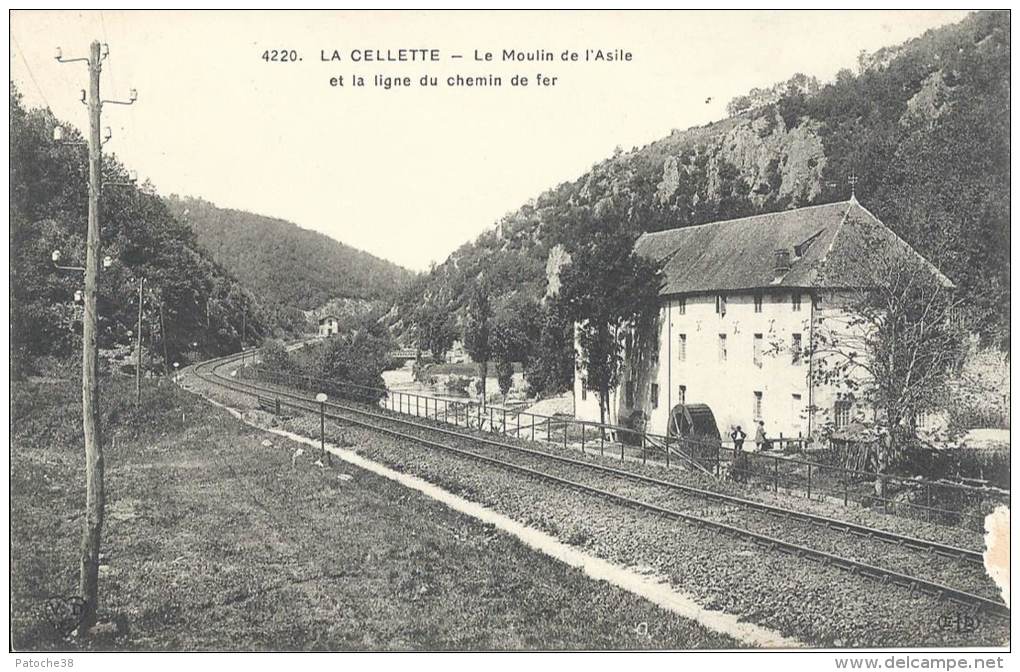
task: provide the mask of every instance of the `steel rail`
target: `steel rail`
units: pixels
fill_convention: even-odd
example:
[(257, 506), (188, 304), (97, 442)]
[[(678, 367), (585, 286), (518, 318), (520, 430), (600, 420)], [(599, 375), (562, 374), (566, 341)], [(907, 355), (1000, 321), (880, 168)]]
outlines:
[(621, 477), (637, 482), (650, 484), (733, 505), (756, 510), (785, 519), (795, 519), (825, 528), (870, 539), (875, 539), (901, 546), (907, 546), (915, 550), (934, 553), (950, 558), (983, 565), (983, 554), (978, 551), (895, 533), (890, 531), (819, 515), (772, 505), (766, 503), (664, 480), (630, 471), (515, 445), (406, 419), (368, 411), (358, 408), (332, 402), (328, 406), (370, 417), (403, 424), (508, 450)]
[[(915, 577), (892, 570), (845, 558), (838, 555), (724, 523), (663, 507), (557, 476), (553, 476), (531, 468), (472, 451), (440, 443), (435, 441), (336, 413), (325, 412), (326, 417), (362, 426), (373, 431), (404, 439), (528, 475), (535, 478), (616, 502), (627, 507), (648, 512), (669, 519), (682, 521), (703, 528), (714, 529), (739, 538), (744, 538), (762, 546), (819, 562), (825, 566), (832, 566), (886, 585), (890, 583), (980, 610), (998, 617), (1009, 618), (1010, 610), (1004, 603), (948, 586), (944, 584)], [(208, 382), (251, 395), (251, 390), (275, 393), (292, 399), (281, 404), (304, 411), (317, 412), (321, 410), (319, 403), (301, 396), (227, 378), (218, 374), (215, 369), (222, 364), (231, 362), (233, 355), (205, 362), (195, 367), (195, 374)], [(479, 442), (478, 437), (455, 433), (460, 438)], [(368, 415), (388, 421), (399, 421), (389, 417), (363, 412)], [(214, 366), (212, 374), (205, 374), (203, 366)], [(415, 423), (410, 424), (429, 429), (433, 428)], [(337, 404), (326, 404), (333, 408)]]
[[(983, 555), (980, 551), (964, 548), (815, 514), (786, 508), (719, 492), (668, 481), (626, 470), (541, 451), (487, 438), (390, 415), (375, 413), (359, 408), (328, 401), (327, 406), (367, 416), (465, 439), (539, 458), (580, 467), (705, 498), (760, 511), (782, 519), (796, 519), (826, 529), (832, 529), (871, 540), (877, 540), (983, 566)], [(295, 393), (267, 388), (261, 388), (265, 391), (303, 400), (307, 399)]]

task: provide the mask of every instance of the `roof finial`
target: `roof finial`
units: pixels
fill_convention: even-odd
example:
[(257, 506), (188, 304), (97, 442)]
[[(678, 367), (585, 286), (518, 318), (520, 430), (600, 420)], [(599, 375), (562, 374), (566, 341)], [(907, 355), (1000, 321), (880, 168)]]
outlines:
[(855, 186), (859, 179), (856, 175), (854, 171), (850, 171), (852, 172), (848, 178), (848, 182), (851, 186), (851, 190), (850, 201), (856, 202)]

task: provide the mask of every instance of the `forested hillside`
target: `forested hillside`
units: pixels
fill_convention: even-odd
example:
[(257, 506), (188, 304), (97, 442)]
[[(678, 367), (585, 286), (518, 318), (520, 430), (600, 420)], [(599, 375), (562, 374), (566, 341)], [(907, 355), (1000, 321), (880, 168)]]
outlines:
[[(100, 200), (102, 255), (111, 257), (112, 264), (101, 273), (99, 289), (99, 345), (101, 349), (130, 348), (137, 325), (137, 278), (144, 277), (143, 348), (152, 354), (151, 364), (159, 368), (174, 361), (184, 362), (205, 356), (238, 350), (245, 329), (250, 343), (274, 331), (285, 334), (257, 298), (200, 250), (189, 227), (175, 218), (149, 185), (130, 185), (126, 169), (112, 155), (104, 156), (103, 182), (123, 183), (105, 186)], [(66, 126), (64, 143), (53, 141), (54, 128), (60, 123), (48, 110), (24, 109), (20, 93), (12, 85), (9, 100), (10, 132), (10, 332), (13, 375), (30, 374), (41, 357), (51, 356), (73, 362), (80, 359), (82, 306), (75, 302), (75, 293), (83, 288), (82, 272), (56, 270), (51, 260), (52, 250), (61, 250), (63, 266), (84, 266), (88, 185), (87, 151), (79, 134)]]
[(171, 196), (167, 201), (171, 210), (179, 216), (188, 211), (186, 219), (195, 232), (198, 242), (210, 255), (268, 303), (314, 311), (333, 299), (393, 300), (400, 285), (413, 276), (411, 272), (397, 265), (343, 244), (322, 234), (302, 228), (290, 222), (237, 210), (220, 208), (204, 200)]
[(932, 31), (903, 45), (861, 56), (857, 72), (841, 71), (833, 82), (822, 84), (803, 75), (733, 100), (729, 109), (734, 116), (707, 126), (680, 131), (643, 147), (616, 153), (574, 181), (556, 186), (501, 220), (495, 227), (460, 248), (401, 297), (402, 317), (425, 302), (461, 311), (466, 285), (481, 277), (496, 302), (515, 291), (538, 297), (545, 293), (550, 252), (560, 243), (570, 252), (572, 216), (587, 207), (611, 204), (628, 212), (629, 224), (646, 232), (848, 198), (848, 177), (857, 175), (856, 198), (917, 249), (939, 264), (964, 292), (974, 327), (985, 339), (1007, 347), (1009, 324), (1009, 132), (1010, 17), (1008, 12), (975, 13), (959, 24)]

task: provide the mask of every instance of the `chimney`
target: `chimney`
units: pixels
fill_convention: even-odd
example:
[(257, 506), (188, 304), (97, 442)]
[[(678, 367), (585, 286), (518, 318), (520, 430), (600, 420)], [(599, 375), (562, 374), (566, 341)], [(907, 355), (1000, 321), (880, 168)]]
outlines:
[(791, 269), (790, 252), (787, 248), (780, 248), (775, 251), (775, 272), (776, 276), (783, 275)]

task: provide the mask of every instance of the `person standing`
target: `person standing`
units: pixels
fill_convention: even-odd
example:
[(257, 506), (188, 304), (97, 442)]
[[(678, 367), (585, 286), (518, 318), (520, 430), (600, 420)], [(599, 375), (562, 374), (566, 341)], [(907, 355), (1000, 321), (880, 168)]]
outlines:
[(759, 420), (757, 429), (756, 430), (755, 441), (758, 451), (760, 452), (766, 448), (768, 444), (768, 441), (764, 427), (764, 420)]
[(743, 450), (743, 443), (747, 435), (738, 424), (730, 435), (734, 446), (733, 473), (733, 480), (742, 483), (746, 482), (746, 457)]
[(744, 451), (744, 441), (748, 436), (747, 432), (741, 429), (741, 425), (736, 425), (736, 428), (728, 435), (733, 441), (733, 451)]

